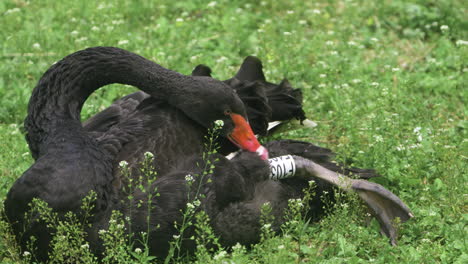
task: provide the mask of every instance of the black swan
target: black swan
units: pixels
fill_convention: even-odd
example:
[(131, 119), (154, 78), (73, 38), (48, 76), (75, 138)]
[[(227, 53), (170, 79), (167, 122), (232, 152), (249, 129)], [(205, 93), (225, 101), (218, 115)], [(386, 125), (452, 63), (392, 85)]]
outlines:
[[(150, 220), (149, 246), (152, 255), (164, 257), (170, 247), (168, 243), (177, 232), (173, 222), (181, 223), (181, 210), (187, 206), (187, 193), (193, 192), (186, 186), (186, 175), (200, 173), (202, 166), (193, 166), (207, 162), (198, 155), (201, 150), (200, 137), (216, 118), (224, 121), (223, 135), (229, 135), (236, 120), (231, 119), (237, 108), (231, 107), (228, 112), (221, 110), (217, 116), (199, 117), (185, 111), (198, 107), (194, 113), (203, 115), (207, 107), (194, 104), (186, 104), (175, 99), (165, 101), (162, 96), (168, 95), (183, 97), (184, 93), (162, 91), (154, 87), (159, 81), (174, 90), (184, 87), (202, 89), (205, 82), (211, 84), (209, 91), (216, 91), (219, 83), (213, 80), (193, 78), (187, 83), (186, 77), (166, 70), (134, 54), (114, 48), (93, 48), (70, 55), (52, 67), (40, 81), (31, 98), (29, 113), (25, 123), (28, 133), (27, 138), (37, 160), (12, 187), (5, 202), (5, 212), (23, 249), (30, 236), (36, 236), (38, 260), (47, 260), (51, 231), (40, 221), (33, 218), (29, 226), (23, 226), (23, 216), (32, 198), (42, 198), (60, 215), (68, 211), (79, 212), (80, 200), (92, 189), (98, 194), (87, 238), (91, 247), (98, 254), (103, 251), (97, 230), (106, 229), (112, 210), (118, 210), (131, 218), (131, 232), (147, 231), (147, 215)], [(270, 201), (277, 220), (276, 230), (281, 223), (281, 216), (289, 198), (302, 196), (302, 185), (313, 177), (318, 177), (319, 185), (325, 189), (337, 186), (346, 190), (354, 190), (366, 201), (377, 217), (385, 234), (395, 243), (395, 233), (391, 221), (398, 216), (404, 221), (412, 216), (408, 208), (396, 197), (378, 185), (363, 181), (347, 179), (317, 164), (328, 165), (331, 152), (304, 142), (290, 141), (269, 142), (268, 147), (274, 155), (293, 154), (297, 156), (290, 156), (297, 166), (297, 176), (279, 181), (270, 181), (270, 166), (264, 161), (267, 151), (262, 151), (263, 159), (256, 153), (260, 145), (243, 145), (246, 150), (229, 161), (220, 154), (214, 154), (215, 168), (213, 172), (202, 179), (203, 183), (201, 207), (210, 216), (211, 224), (225, 246), (232, 245), (237, 242), (248, 244), (258, 242), (260, 205)], [(127, 157), (138, 148), (158, 149), (156, 145), (150, 145), (146, 140), (139, 146), (131, 142), (149, 131), (160, 133), (159, 137), (177, 134), (179, 138), (169, 143), (178, 147), (166, 155), (182, 155), (178, 163), (165, 168), (168, 174), (147, 186), (149, 190), (157, 190), (159, 195), (150, 201), (152, 210), (140, 209), (136, 205), (120, 204), (120, 178), (115, 170), (119, 157)], [(89, 132), (82, 128), (79, 122), (79, 112), (84, 101), (91, 92), (103, 85), (114, 81), (132, 84), (149, 93), (155, 100), (145, 100), (138, 104), (138, 114), (100, 131)], [(155, 156), (160, 164), (165, 164), (165, 153), (159, 153)], [(194, 250), (193, 242), (184, 241), (183, 249)], [(135, 201), (143, 200), (145, 194), (135, 190)], [(58, 88), (63, 89), (59, 98), (52, 96)], [(362, 176), (371, 172), (354, 169), (357, 174)], [(138, 80), (131, 81), (122, 77), (138, 76)], [(162, 139), (161, 148), (171, 150)], [(197, 141), (192, 150), (184, 146)], [(153, 75), (162, 72), (166, 80)], [(211, 92), (196, 93), (202, 98)], [(65, 70), (69, 73), (62, 76), (56, 74)], [(140, 71), (130, 67), (133, 62), (133, 67), (143, 67)], [(151, 111), (155, 103), (159, 111)], [(234, 227), (243, 229), (232, 233)], [(210, 105), (215, 111), (219, 105)], [(189, 143), (179, 145), (182, 140)], [(232, 90), (228, 94), (233, 97)], [(93, 67), (94, 71), (86, 68)]]
[[(42, 223), (35, 221), (27, 230), (22, 230), (23, 217), (32, 198), (39, 198), (47, 202), (51, 208), (61, 214), (66, 212), (79, 210), (80, 200), (92, 190), (97, 193), (95, 218), (105, 220), (112, 210), (117, 208), (118, 185), (114, 181), (113, 171), (122, 145), (131, 141), (135, 134), (154, 129), (141, 126), (141, 120), (131, 118), (108, 131), (97, 138), (83, 129), (80, 119), (80, 112), (84, 102), (94, 90), (111, 83), (121, 83), (135, 86), (156, 98), (164, 98), (157, 101), (161, 114), (155, 121), (169, 121), (164, 130), (158, 131), (164, 135), (164, 140), (160, 145), (169, 144), (173, 152), (163, 153), (167, 156), (183, 153), (199, 153), (201, 146), (191, 142), (200, 142), (197, 134), (193, 136), (192, 130), (205, 130), (213, 125), (214, 120), (222, 120), (224, 124), (221, 133), (240, 147), (258, 154), (265, 160), (268, 154), (265, 148), (259, 144), (246, 120), (244, 105), (232, 89), (222, 82), (207, 77), (187, 76), (168, 70), (142, 57), (127, 51), (110, 47), (96, 47), (77, 52), (66, 57), (52, 66), (43, 76), (32, 93), (25, 122), (26, 136), (32, 154), (36, 161), (14, 184), (8, 193), (5, 203), (5, 212), (17, 236), (21, 233), (20, 244), (24, 245), (31, 234), (38, 237), (37, 246), (44, 247), (50, 239), (47, 229)], [(184, 124), (189, 122), (190, 126), (176, 126), (177, 123)], [(179, 135), (175, 139), (170, 135)], [(177, 127), (178, 131), (170, 130)]]

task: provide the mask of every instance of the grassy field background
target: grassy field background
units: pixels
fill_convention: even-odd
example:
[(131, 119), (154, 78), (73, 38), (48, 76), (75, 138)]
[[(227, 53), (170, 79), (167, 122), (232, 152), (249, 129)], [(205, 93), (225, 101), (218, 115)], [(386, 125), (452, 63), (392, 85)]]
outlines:
[[(255, 55), (262, 59), (268, 81), (278, 82), (285, 77), (304, 92), (304, 105), (308, 117), (319, 124), (315, 130), (302, 129), (280, 135), (281, 137), (307, 140), (332, 149), (338, 153), (338, 160), (353, 158), (355, 166), (374, 168), (385, 177), (376, 181), (390, 189), (409, 205), (416, 217), (402, 226), (398, 247), (391, 247), (386, 238), (379, 235), (376, 221), (366, 227), (355, 205), (337, 207), (334, 213), (320, 222), (306, 226), (300, 233), (269, 238), (250, 250), (237, 247), (231, 255), (220, 250), (211, 261), (219, 263), (468, 263), (467, 239), (467, 190), (468, 174), (467, 119), (468, 25), (466, 3), (460, 0), (326, 1), (281, 0), (256, 2), (236, 0), (202, 1), (122, 1), (35, 1), (7, 0), (0, 3), (0, 201), (4, 200), (10, 185), (33, 163), (21, 130), (30, 93), (40, 77), (52, 63), (73, 52), (87, 47), (100, 45), (121, 47), (151, 59), (170, 69), (189, 74), (195, 65), (202, 63), (212, 67), (215, 79), (227, 79), (233, 75), (245, 56)], [(86, 104), (82, 114), (83, 120), (135, 88), (113, 85), (95, 93)], [(18, 255), (4, 234), (0, 243), (0, 263), (18, 262)]]

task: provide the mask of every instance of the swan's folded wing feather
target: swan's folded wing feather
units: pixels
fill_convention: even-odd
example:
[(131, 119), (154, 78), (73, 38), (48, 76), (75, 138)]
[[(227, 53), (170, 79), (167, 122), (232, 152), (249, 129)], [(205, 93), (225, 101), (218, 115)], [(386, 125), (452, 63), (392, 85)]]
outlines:
[(139, 91), (128, 95), (116, 101), (111, 105), (107, 108), (91, 117), (83, 123), (84, 129), (88, 132), (94, 132), (103, 133), (109, 130), (111, 127), (129, 116), (145, 98), (149, 97), (149, 95), (141, 91)]

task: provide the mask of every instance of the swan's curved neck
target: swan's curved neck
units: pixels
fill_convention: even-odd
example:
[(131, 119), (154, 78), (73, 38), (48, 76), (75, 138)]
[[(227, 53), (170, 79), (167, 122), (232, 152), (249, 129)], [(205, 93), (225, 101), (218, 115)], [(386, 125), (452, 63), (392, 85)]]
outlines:
[(77, 52), (66, 57), (52, 66), (42, 77), (35, 88), (30, 99), (27, 116), (25, 120), (25, 127), (31, 150), (37, 154), (43, 153), (50, 143), (68, 142), (72, 137), (75, 141), (86, 136), (82, 129), (80, 118), (80, 113), (84, 103), (91, 93), (103, 86), (113, 83), (118, 83), (132, 85), (150, 94), (165, 98), (181, 94), (180, 87), (187, 87), (191, 81), (191, 77), (168, 70), (155, 63), (135, 54), (121, 49), (108, 47), (96, 47)]

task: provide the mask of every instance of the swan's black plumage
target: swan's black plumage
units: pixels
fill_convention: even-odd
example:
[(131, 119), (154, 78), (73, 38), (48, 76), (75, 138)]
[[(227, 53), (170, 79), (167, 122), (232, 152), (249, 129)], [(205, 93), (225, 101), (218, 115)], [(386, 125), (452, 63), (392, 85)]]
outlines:
[[(122, 153), (122, 147), (130, 142), (138, 135), (153, 128), (143, 126), (147, 120), (139, 120), (140, 116), (134, 116), (130, 112), (128, 118), (101, 132), (89, 132), (81, 126), (80, 113), (83, 103), (94, 90), (111, 83), (120, 83), (134, 85), (154, 97), (162, 115), (155, 117), (156, 123), (165, 120), (167, 127), (180, 128), (177, 134), (172, 131), (159, 130), (166, 140), (161, 140), (161, 149), (172, 149), (162, 144), (172, 140), (185, 147), (184, 151), (177, 151), (177, 153), (197, 153), (201, 149), (197, 133), (189, 138), (184, 136), (183, 131), (200, 131), (199, 135), (216, 120), (223, 120), (226, 125), (225, 133), (234, 126), (231, 119), (226, 116), (226, 111), (245, 116), (244, 106), (236, 94), (225, 84), (208, 77), (187, 76), (168, 70), (142, 57), (124, 50), (108, 47), (98, 47), (80, 51), (66, 57), (52, 66), (43, 76), (32, 93), (25, 122), (26, 138), (36, 162), (15, 182), (8, 193), (5, 203), (5, 213), (23, 247), (31, 235), (37, 236), (40, 259), (47, 259), (47, 246), (50, 239), (50, 232), (41, 221), (35, 221), (29, 226), (24, 226), (24, 214), (33, 198), (38, 198), (47, 202), (49, 206), (61, 215), (68, 211), (78, 212), (82, 198), (92, 190), (96, 192), (97, 196), (94, 214), (95, 224), (101, 225), (110, 215), (111, 210), (118, 209), (119, 191), (114, 169)], [(140, 105), (141, 111), (145, 111), (145, 107), (150, 107), (149, 103)], [(218, 102), (216, 104), (204, 103), (206, 100)], [(180, 127), (185, 123), (190, 123), (190, 127)], [(169, 109), (170, 115), (164, 114), (165, 109)], [(183, 136), (171, 138), (181, 132)], [(163, 155), (176, 155), (172, 152)]]
[[(36, 236), (37, 259), (47, 260), (52, 230), (36, 218), (26, 227), (23, 216), (33, 198), (39, 198), (47, 202), (52, 209), (62, 216), (68, 211), (79, 213), (82, 198), (92, 190), (97, 194), (91, 225), (87, 230), (90, 246), (98, 254), (102, 252), (102, 245), (97, 230), (106, 229), (112, 210), (118, 210), (130, 218), (132, 232), (147, 231), (147, 207), (121, 203), (123, 180), (116, 167), (120, 160), (126, 160), (133, 166), (137, 166), (144, 152), (150, 150), (154, 153), (159, 176), (156, 181), (146, 188), (157, 191), (159, 195), (151, 200), (149, 245), (151, 254), (162, 257), (167, 254), (169, 242), (177, 232), (173, 222), (181, 223), (182, 211), (186, 208), (188, 193), (194, 192), (186, 186), (185, 176), (189, 174), (200, 174), (205, 161), (201, 157), (206, 130), (215, 119), (224, 119), (228, 130), (232, 126), (223, 114), (228, 105), (229, 110), (245, 116), (244, 105), (230, 87), (209, 77), (187, 77), (165, 69), (137, 55), (119, 49), (99, 47), (77, 52), (63, 59), (49, 69), (40, 80), (32, 95), (25, 124), (27, 139), (36, 162), (14, 183), (7, 196), (5, 203), (5, 212), (23, 250), (30, 236)], [(268, 180), (269, 170), (268, 164), (254, 153), (242, 152), (230, 161), (216, 153), (211, 158), (216, 161), (214, 172), (197, 181), (203, 180), (201, 208), (206, 211), (211, 220), (211, 224), (225, 246), (254, 243), (259, 240), (259, 221), (261, 204), (267, 202), (271, 203), (276, 221), (273, 227), (278, 231), (288, 199), (303, 196), (302, 189), (308, 182), (304, 180), (292, 179), (276, 182)], [(105, 114), (95, 116), (82, 127), (79, 116), (83, 103), (92, 92), (102, 86), (114, 82), (134, 85), (152, 96), (137, 93), (127, 96), (105, 110)], [(331, 152), (304, 142), (290, 141), (270, 142), (268, 147), (273, 156), (286, 153), (304, 156), (335, 170), (342, 169), (330, 162)], [(135, 190), (135, 201), (144, 200), (146, 194)], [(244, 87), (262, 86), (261, 82), (239, 84)], [(328, 190), (332, 186), (319, 182), (319, 191)], [(189, 241), (183, 246), (184, 250), (194, 250), (194, 245)], [(247, 77), (237, 76), (239, 82), (248, 82)], [(322, 213), (317, 206), (316, 214)]]

